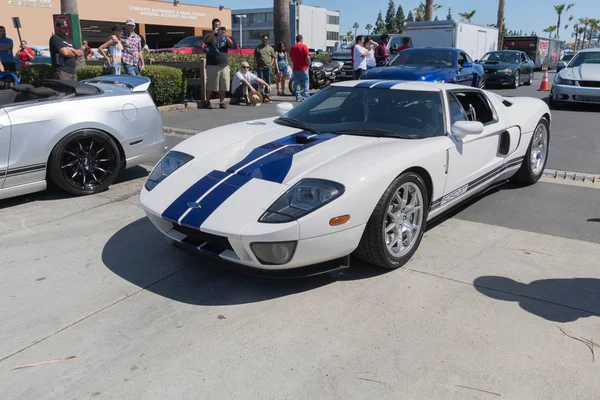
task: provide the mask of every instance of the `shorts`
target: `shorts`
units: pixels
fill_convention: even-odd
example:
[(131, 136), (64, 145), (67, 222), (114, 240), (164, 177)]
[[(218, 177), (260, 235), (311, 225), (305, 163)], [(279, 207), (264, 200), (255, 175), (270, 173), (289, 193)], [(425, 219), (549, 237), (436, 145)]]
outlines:
[(230, 81), (231, 79), (229, 66), (210, 65), (206, 65), (206, 73), (207, 77), (206, 84), (206, 90), (213, 92), (228, 92), (230, 89)]

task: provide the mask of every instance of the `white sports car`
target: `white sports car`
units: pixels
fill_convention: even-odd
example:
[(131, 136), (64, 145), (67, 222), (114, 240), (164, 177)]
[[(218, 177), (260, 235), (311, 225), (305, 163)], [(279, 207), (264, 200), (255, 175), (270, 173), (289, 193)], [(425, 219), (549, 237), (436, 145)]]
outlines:
[(396, 268), (405, 264), (417, 249), (428, 221), (501, 180), (512, 178), (527, 184), (535, 183), (543, 173), (548, 153), (551, 114), (545, 102), (534, 98), (507, 98), (476, 88), (439, 83), (364, 80), (336, 83), (294, 107), (289, 102), (277, 105), (281, 117), (238, 123), (204, 132), (182, 142), (165, 155), (152, 171), (140, 195), (141, 203), (151, 221), (171, 242), (195, 253), (213, 256), (227, 266), (262, 275), (307, 275), (348, 266), (351, 253), (370, 264), (386, 268)]

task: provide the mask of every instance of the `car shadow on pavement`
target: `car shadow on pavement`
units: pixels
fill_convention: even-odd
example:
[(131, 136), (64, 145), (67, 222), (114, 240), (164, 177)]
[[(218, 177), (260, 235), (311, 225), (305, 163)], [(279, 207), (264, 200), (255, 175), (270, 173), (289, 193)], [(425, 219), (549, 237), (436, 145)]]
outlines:
[[(33, 193), (3, 200), (0, 200), (0, 209), (12, 207), (28, 203), (40, 201), (47, 201), (60, 200), (75, 197), (57, 187), (51, 183), (49, 183), (48, 188), (44, 191)], [(122, 172), (112, 185), (115, 185), (148, 176), (148, 170), (140, 166), (136, 166)]]
[(600, 316), (600, 298), (599, 293), (600, 279), (586, 278), (547, 279), (537, 280), (527, 284), (518, 282), (510, 278), (498, 276), (483, 276), (474, 280), (473, 284), (477, 291), (491, 298), (499, 300), (518, 303), (522, 309), (547, 320), (561, 323), (572, 322), (582, 318), (594, 316)]
[[(586, 113), (595, 112), (600, 112), (600, 106), (595, 104), (579, 103), (562, 103), (559, 108), (550, 106), (551, 111), (569, 111)], [(545, 101), (550, 107), (549, 98), (548, 96), (541, 99)]]
[(170, 245), (147, 218), (142, 218), (120, 229), (108, 241), (103, 248), (102, 259), (107, 268), (125, 280), (158, 295), (183, 303), (208, 306), (244, 304), (270, 300), (316, 289), (334, 282), (367, 279), (389, 272), (380, 268), (367, 266), (359, 262), (352, 260), (350, 268), (305, 278), (281, 279), (259, 278), (224, 269), (222, 265), (192, 256)]

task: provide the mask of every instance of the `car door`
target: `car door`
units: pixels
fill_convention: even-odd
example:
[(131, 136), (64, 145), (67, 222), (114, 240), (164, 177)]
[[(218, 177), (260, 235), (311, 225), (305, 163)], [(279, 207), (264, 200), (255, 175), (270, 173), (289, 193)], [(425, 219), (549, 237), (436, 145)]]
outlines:
[(484, 123), (484, 131), (478, 135), (471, 135), (459, 138), (453, 134), (449, 135), (452, 143), (448, 150), (447, 181), (444, 193), (445, 198), (455, 198), (452, 193), (461, 195), (469, 191), (477, 189), (501, 172), (505, 157), (498, 152), (501, 134), (505, 127), (505, 123), (500, 122), (496, 113), (485, 96), (478, 89), (468, 89), (464, 90), (455, 90), (447, 92), (447, 98), (449, 113), (449, 120), (451, 125), (458, 121), (475, 120)]
[(473, 86), (475, 72), (473, 67), (473, 63), (466, 53), (460, 52), (458, 55), (458, 71), (455, 79), (458, 84), (469, 86)]
[(0, 188), (2, 188), (4, 184), (5, 179), (8, 166), (8, 161), (10, 148), (11, 130), (11, 126), (10, 121), (6, 112), (3, 108), (0, 108)]

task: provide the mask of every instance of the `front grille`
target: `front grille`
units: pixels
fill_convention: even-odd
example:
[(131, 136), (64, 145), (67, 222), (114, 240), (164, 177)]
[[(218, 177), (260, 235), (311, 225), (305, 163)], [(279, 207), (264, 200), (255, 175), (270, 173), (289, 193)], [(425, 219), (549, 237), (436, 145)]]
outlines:
[(579, 85), (582, 87), (589, 87), (600, 88), (600, 81), (579, 81)]
[(233, 250), (228, 239), (225, 237), (211, 234), (203, 232), (199, 230), (179, 225), (174, 225), (173, 229), (188, 236), (189, 237), (193, 238), (195, 243), (199, 245), (204, 242), (222, 248), (222, 249)]

